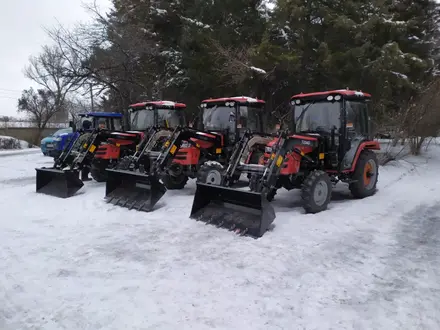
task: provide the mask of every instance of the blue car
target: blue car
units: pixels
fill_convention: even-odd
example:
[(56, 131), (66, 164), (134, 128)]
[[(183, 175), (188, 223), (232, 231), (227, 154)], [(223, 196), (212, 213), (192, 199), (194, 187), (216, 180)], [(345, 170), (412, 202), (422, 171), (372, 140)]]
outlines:
[(42, 139), (41, 142), (40, 147), (43, 154), (53, 157), (58, 157), (61, 153), (64, 147), (69, 140), (73, 135), (73, 131), (71, 127), (67, 128), (64, 128), (57, 131), (53, 134), (49, 136)]

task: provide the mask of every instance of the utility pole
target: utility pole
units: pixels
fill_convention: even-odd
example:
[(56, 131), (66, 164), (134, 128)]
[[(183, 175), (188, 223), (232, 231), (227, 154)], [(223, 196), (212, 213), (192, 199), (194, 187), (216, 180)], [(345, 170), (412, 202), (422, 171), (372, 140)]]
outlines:
[(91, 107), (91, 112), (95, 111), (94, 110), (94, 103), (93, 94), (92, 85), (90, 82), (89, 86), (90, 90)]

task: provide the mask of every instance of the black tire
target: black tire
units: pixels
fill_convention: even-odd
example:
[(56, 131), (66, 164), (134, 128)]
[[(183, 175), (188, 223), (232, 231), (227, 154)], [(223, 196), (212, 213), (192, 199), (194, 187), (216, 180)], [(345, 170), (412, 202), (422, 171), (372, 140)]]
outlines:
[[(249, 185), (250, 191), (261, 191), (261, 189), (260, 184), (261, 186), (260, 180), (259, 182), (260, 176), (258, 175), (254, 174), (250, 177), (249, 181)], [(273, 201), (277, 191), (277, 189), (272, 189), (267, 193), (266, 198), (269, 202)]]
[(172, 190), (179, 190), (184, 188), (188, 180), (188, 176), (184, 174), (180, 174), (179, 176), (172, 176), (169, 174), (165, 174), (162, 176), (162, 180), (167, 189)]
[(356, 198), (361, 199), (375, 194), (379, 173), (379, 166), (376, 154), (370, 150), (363, 150), (360, 155), (357, 162), (356, 166), (351, 179), (355, 181), (349, 184), (349, 188), (352, 195)]
[(106, 182), (107, 180), (107, 175), (106, 168), (102, 166), (98, 166), (95, 164), (93, 164), (91, 165), (90, 174), (95, 181), (100, 182)]
[(197, 182), (200, 183), (204, 183), (216, 185), (220, 185), (224, 168), (222, 165), (214, 163), (210, 164), (203, 164), (200, 168), (197, 173)]
[(331, 199), (332, 191), (332, 183), (327, 173), (323, 171), (319, 170), (315, 170), (309, 174), (305, 180), (302, 185), (301, 191), (301, 195), (303, 203), (303, 207), (307, 213), (317, 213), (326, 210)]

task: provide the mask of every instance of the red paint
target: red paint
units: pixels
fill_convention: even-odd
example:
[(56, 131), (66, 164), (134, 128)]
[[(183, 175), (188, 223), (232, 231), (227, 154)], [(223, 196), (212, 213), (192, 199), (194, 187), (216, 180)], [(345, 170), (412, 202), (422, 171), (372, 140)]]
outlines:
[(317, 137), (302, 135), (291, 135), (293, 136), (289, 136), (289, 138), (293, 138), (305, 140), (310, 141), (317, 141), (318, 139)]
[(214, 135), (214, 137), (216, 136), (220, 136), (221, 140), (221, 147), (225, 146), (224, 145), (224, 135), (217, 132), (209, 132)]
[[(352, 164), (351, 168), (347, 170), (342, 170), (344, 171), (340, 172), (345, 174), (354, 172), (355, 168), (356, 168), (357, 162), (361, 153), (364, 149), (371, 150), (380, 150), (380, 143), (377, 141), (365, 141), (360, 144), (358, 148)], [(335, 170), (329, 170), (325, 172), (335, 174), (339, 172)]]
[(361, 153), (364, 149), (371, 150), (380, 150), (380, 143), (377, 141), (364, 141), (366, 142), (362, 142), (358, 147), (353, 163), (351, 169), (347, 172), (352, 172), (354, 171), (357, 164), (357, 162)]
[(176, 163), (185, 166), (193, 165), (197, 165), (199, 161), (200, 155), (200, 151), (198, 148), (192, 147), (188, 147), (190, 148), (181, 148), (174, 157), (173, 159), (173, 163)]
[[(158, 108), (165, 106), (170, 106), (176, 109), (182, 109), (186, 108), (186, 104), (182, 103), (178, 103), (171, 101), (146, 101), (144, 102), (136, 103), (129, 106), (131, 108), (143, 108), (147, 106), (154, 106)], [(172, 103), (174, 105), (169, 105)]]
[(105, 143), (100, 145), (95, 153), (95, 158), (99, 159), (103, 159), (107, 160), (112, 159), (118, 159), (120, 156), (120, 148), (115, 145), (109, 143)]
[(228, 97), (224, 98), (208, 99), (202, 101), (202, 103), (211, 103), (216, 102), (214, 103), (229, 102), (238, 102), (243, 104), (252, 103), (265, 104), (265, 101), (263, 100), (252, 98), (249, 99), (252, 99), (250, 102), (248, 98), (243, 96), (241, 97)]
[(216, 135), (212, 134), (213, 133), (198, 132), (197, 131), (197, 135), (199, 135), (209, 137), (213, 139), (215, 139)]
[(200, 140), (195, 138), (191, 138), (190, 140), (198, 144), (201, 148), (206, 149), (211, 148), (214, 144), (213, 142)]
[(126, 133), (118, 132), (114, 132), (110, 134), (113, 136), (116, 136), (113, 138), (117, 138), (119, 136), (128, 137), (132, 137), (134, 139), (139, 135), (135, 133)]
[(118, 144), (121, 145), (125, 145), (123, 146), (134, 144), (134, 141), (132, 140), (120, 140), (116, 138), (109, 138), (107, 141), (112, 144), (114, 145)]
[(334, 90), (321, 92), (305, 93), (298, 94), (291, 97), (291, 100), (300, 98), (318, 96), (324, 96), (334, 94), (339, 94), (345, 96), (354, 96), (358, 93), (362, 93), (364, 95), (358, 97), (362, 97), (371, 98), (370, 94), (358, 91), (346, 90), (341, 90), (343, 89), (339, 90)]
[(295, 174), (299, 172), (301, 160), (301, 156), (295, 153), (293, 153), (286, 156), (284, 162), (283, 167), (280, 172), (281, 175), (286, 175)]

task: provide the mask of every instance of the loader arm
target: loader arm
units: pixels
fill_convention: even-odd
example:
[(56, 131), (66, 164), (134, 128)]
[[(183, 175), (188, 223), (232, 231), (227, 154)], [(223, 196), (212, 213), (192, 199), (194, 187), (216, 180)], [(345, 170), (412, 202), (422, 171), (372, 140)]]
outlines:
[(254, 164), (240, 164), (240, 160), (241, 160), (244, 154), (249, 142), (252, 138), (256, 136), (267, 137), (274, 137), (279, 136), (279, 132), (275, 135), (267, 133), (253, 132), (249, 130), (246, 130), (241, 139), (235, 145), (232, 153), (230, 158), (228, 162), (229, 164), (222, 178), (221, 186), (226, 186), (233, 182), (233, 178), (236, 174), (238, 170), (239, 173), (262, 173), (264, 170), (264, 165)]
[(87, 138), (86, 142), (82, 145), (79, 153), (72, 163), (71, 165), (71, 169), (77, 168), (81, 168), (86, 165), (90, 163), (94, 156), (94, 153), (98, 146), (110, 136), (111, 131), (103, 130), (97, 128), (92, 131), (91, 135)]
[(70, 156), (76, 143), (81, 135), (85, 133), (82, 131), (78, 131), (76, 132), (75, 132), (70, 141), (68, 144), (66, 144), (62, 152), (59, 157), (55, 160), (54, 164), (54, 168), (62, 168), (67, 166), (68, 157)]
[(162, 172), (170, 163), (174, 158), (177, 153), (181, 147), (183, 141), (186, 141), (193, 146), (199, 149), (201, 153), (205, 153), (208, 157), (210, 156), (214, 157), (214, 155), (211, 155), (208, 150), (204, 149), (199, 145), (195, 142), (190, 139), (200, 140), (209, 142), (213, 142), (214, 145), (221, 145), (221, 136), (214, 134), (210, 134), (187, 127), (183, 128), (176, 128), (168, 141), (166, 142), (162, 151), (157, 154), (151, 153), (150, 156), (157, 156), (152, 166), (152, 171), (158, 173)]

